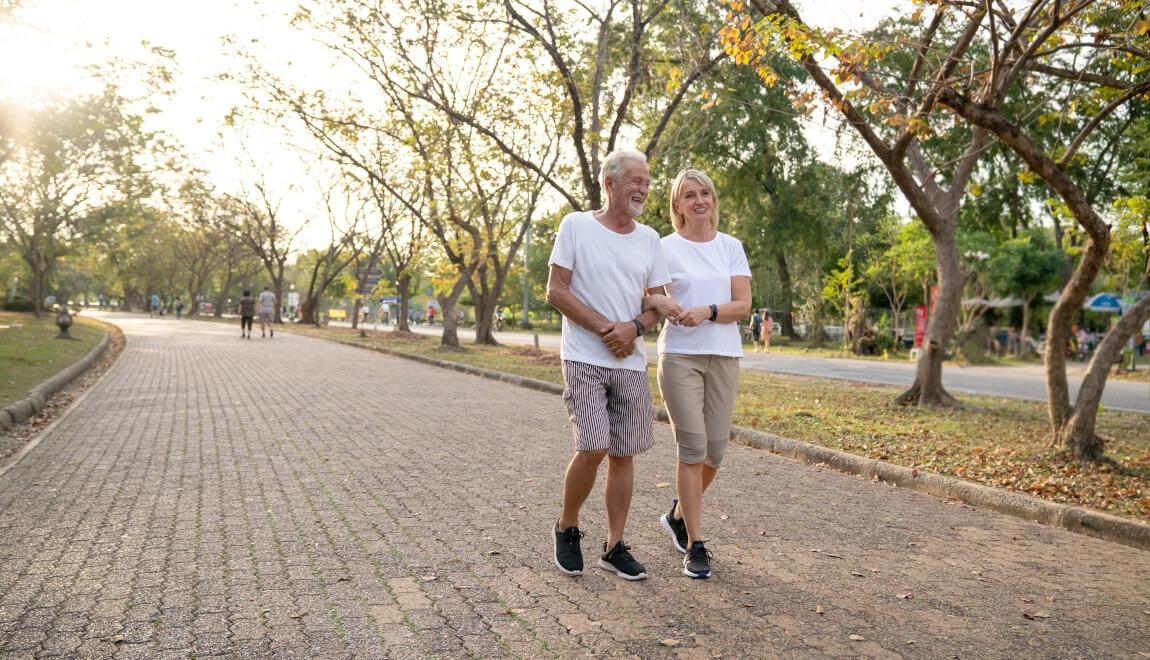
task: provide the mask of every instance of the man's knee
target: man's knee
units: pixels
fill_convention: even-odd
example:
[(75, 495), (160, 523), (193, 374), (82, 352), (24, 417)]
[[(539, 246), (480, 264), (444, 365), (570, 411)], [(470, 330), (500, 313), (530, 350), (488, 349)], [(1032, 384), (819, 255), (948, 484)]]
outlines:
[(610, 466), (615, 467), (630, 467), (633, 463), (634, 456), (617, 456), (611, 455), (609, 459)]
[(609, 450), (604, 449), (602, 450), (598, 450), (576, 451), (575, 461), (586, 465), (598, 466), (607, 455)]

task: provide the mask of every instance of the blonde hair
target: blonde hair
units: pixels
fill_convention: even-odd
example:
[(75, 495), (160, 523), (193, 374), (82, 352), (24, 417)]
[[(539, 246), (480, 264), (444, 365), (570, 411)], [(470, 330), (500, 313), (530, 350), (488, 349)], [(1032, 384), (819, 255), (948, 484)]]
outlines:
[(677, 232), (684, 226), (685, 220), (682, 214), (675, 209), (675, 204), (685, 181), (691, 179), (702, 185), (709, 190), (712, 196), (712, 211), (710, 219), (710, 225), (712, 229), (717, 229), (719, 222), (719, 211), (720, 207), (718, 195), (713, 181), (704, 173), (696, 169), (688, 168), (680, 171), (674, 180), (670, 189), (669, 210), (673, 227)]

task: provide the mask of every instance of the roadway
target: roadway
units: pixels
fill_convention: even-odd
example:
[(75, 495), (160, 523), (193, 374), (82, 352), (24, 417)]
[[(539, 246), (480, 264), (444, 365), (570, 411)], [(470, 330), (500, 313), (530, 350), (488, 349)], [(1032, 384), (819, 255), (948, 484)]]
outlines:
[[(764, 354), (747, 352), (742, 362), (743, 369), (909, 387), (913, 381), (915, 365), (910, 362), (833, 358), (777, 353)], [(999, 366), (960, 366), (948, 362), (943, 371), (944, 386), (955, 396), (978, 394), (1039, 401), (1047, 400), (1043, 365)], [(1108, 408), (1150, 414), (1150, 384), (1109, 379), (1101, 403)], [(497, 340), (508, 345), (533, 345), (534, 335), (524, 332), (504, 331), (495, 333)], [(1072, 397), (1076, 395), (1085, 366), (1072, 365), (1068, 373)], [(559, 349), (559, 335), (541, 334), (538, 339), (540, 347), (555, 350)], [(439, 336), (443, 328), (418, 325), (412, 331), (431, 336)], [(474, 335), (470, 328), (460, 330), (460, 339), (467, 343)], [(647, 341), (648, 358), (653, 359), (656, 354), (654, 341)]]

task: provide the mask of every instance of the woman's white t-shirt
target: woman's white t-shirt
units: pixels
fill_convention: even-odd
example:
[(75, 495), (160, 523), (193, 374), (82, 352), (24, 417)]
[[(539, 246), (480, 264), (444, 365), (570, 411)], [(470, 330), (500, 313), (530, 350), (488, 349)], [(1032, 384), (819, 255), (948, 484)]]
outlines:
[[(570, 291), (580, 301), (613, 322), (629, 321), (642, 314), (642, 302), (646, 289), (664, 286), (669, 280), (658, 233), (650, 227), (636, 223), (633, 230), (625, 235), (604, 227), (590, 212), (573, 212), (561, 221), (549, 263), (571, 270)], [(616, 358), (597, 334), (563, 317), (561, 349), (561, 358), (608, 368), (646, 371), (647, 365), (642, 337), (635, 339), (635, 351), (625, 359)]]
[[(751, 275), (744, 248), (739, 240), (727, 234), (719, 233), (710, 241), (700, 243), (687, 240), (675, 232), (661, 239), (671, 280), (667, 288), (668, 294), (684, 308), (731, 303), (731, 277)], [(659, 353), (699, 355), (715, 355), (741, 358), (743, 354), (741, 336), (736, 322), (721, 323), (706, 321), (697, 326), (687, 327), (665, 323), (658, 341)]]

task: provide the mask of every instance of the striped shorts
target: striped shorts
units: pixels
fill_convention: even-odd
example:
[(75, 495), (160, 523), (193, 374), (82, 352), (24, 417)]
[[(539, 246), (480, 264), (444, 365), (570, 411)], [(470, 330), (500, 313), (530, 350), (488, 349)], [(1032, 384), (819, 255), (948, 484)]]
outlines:
[(607, 451), (610, 456), (635, 456), (653, 447), (652, 404), (649, 383), (646, 372), (623, 369), (613, 369), (565, 359), (562, 366), (565, 386), (563, 396), (573, 428), (576, 451)]

